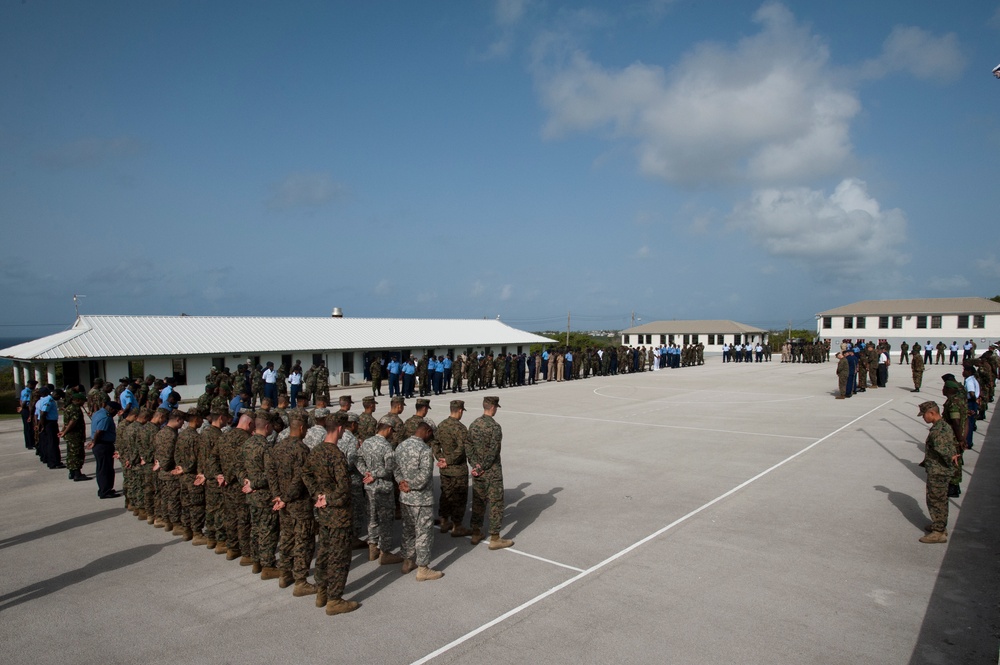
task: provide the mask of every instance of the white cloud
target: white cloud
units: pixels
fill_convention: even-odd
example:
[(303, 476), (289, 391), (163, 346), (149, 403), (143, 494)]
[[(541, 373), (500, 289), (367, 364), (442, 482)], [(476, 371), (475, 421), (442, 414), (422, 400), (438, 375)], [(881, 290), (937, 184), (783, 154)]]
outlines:
[(837, 172), (850, 158), (849, 122), (861, 110), (857, 95), (831, 71), (827, 46), (782, 5), (767, 2), (753, 16), (761, 30), (732, 46), (710, 43), (699, 44), (668, 72), (659, 66), (637, 62), (623, 68), (606, 68), (593, 61), (585, 51), (567, 46), (567, 42), (544, 34), (536, 45), (534, 72), (541, 103), (550, 113), (543, 132), (546, 137), (558, 138), (574, 132), (606, 131), (608, 138), (633, 142), (641, 172), (671, 182), (694, 184), (731, 180), (778, 184)]
[(38, 161), (45, 166), (58, 170), (87, 166), (111, 159), (132, 157), (141, 153), (144, 146), (139, 140), (128, 136), (109, 138), (98, 138), (90, 137), (69, 142), (55, 147), (38, 155)]
[(957, 294), (966, 292), (971, 284), (968, 279), (961, 275), (941, 276), (931, 278), (927, 281), (927, 285), (930, 290), (941, 293), (953, 294)]
[(496, 0), (493, 11), (494, 21), (499, 33), (495, 40), (491, 43), (483, 57), (487, 59), (503, 58), (509, 55), (515, 40), (516, 29), (523, 18), (530, 0)]
[(643, 259), (648, 259), (651, 255), (651, 248), (647, 245), (643, 245), (637, 250), (635, 254), (635, 258), (642, 260)]
[(323, 205), (335, 199), (340, 198), (347, 194), (348, 190), (345, 185), (334, 180), (330, 173), (308, 173), (300, 172), (290, 174), (282, 180), (272, 186), (273, 194), (267, 202), (268, 207), (274, 209), (286, 209), (300, 207), (315, 207)]
[(945, 82), (953, 80), (960, 76), (966, 65), (966, 59), (960, 49), (956, 35), (952, 32), (938, 38), (921, 28), (910, 26), (897, 26), (892, 31), (883, 44), (883, 50), (879, 57), (869, 61), (862, 67), (861, 73), (863, 78), (878, 79), (896, 72), (905, 72), (919, 79), (930, 79)]
[(865, 183), (856, 179), (844, 179), (828, 198), (823, 192), (806, 188), (770, 189), (755, 190), (750, 200), (734, 209), (731, 220), (734, 227), (749, 232), (753, 240), (764, 248), (769, 255), (799, 261), (820, 277), (850, 279), (865, 276), (876, 276), (885, 282), (894, 279), (894, 270), (907, 262), (909, 257), (903, 252), (907, 223), (904, 213), (898, 209), (882, 210), (877, 200), (870, 196)]
[(995, 255), (989, 255), (988, 257), (976, 260), (975, 262), (977, 270), (981, 273), (992, 278), (1000, 278), (1000, 263)]
[(513, 292), (512, 285), (506, 284), (501, 288), (500, 297), (500, 301), (506, 301), (511, 299)]
[(391, 291), (391, 282), (387, 279), (384, 278), (378, 282), (374, 288), (374, 294), (378, 296), (384, 296), (388, 295)]

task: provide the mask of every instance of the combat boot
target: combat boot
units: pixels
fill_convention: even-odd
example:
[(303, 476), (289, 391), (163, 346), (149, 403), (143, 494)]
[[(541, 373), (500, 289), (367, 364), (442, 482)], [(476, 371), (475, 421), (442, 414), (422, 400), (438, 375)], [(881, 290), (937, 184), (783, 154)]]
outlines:
[(454, 526), (451, 521), (446, 521), (441, 523), (440, 529), (440, 533), (444, 534), (450, 532)]
[(437, 580), (444, 576), (443, 572), (429, 568), (428, 566), (421, 566), (417, 568), (416, 581), (420, 582), (425, 581)]
[(138, 519), (142, 521), (147, 521), (149, 516), (148, 515), (145, 510), (141, 509), (136, 513), (137, 520)]
[(293, 596), (298, 597), (304, 597), (304, 596), (316, 594), (318, 590), (315, 586), (305, 581), (299, 581), (295, 583), (293, 591)]
[(218, 541), (215, 547), (214, 552), (219, 555), (228, 553), (229, 549), (225, 542)]
[(261, 574), (261, 579), (264, 580), (279, 579), (282, 575), (281, 571), (274, 567), (270, 566), (265, 566), (267, 567), (263, 567)]
[(232, 548), (227, 548), (227, 554), (226, 559), (229, 561), (235, 560), (240, 558), (241, 554), (240, 550)]
[(953, 484), (949, 484), (947, 494), (948, 498), (955, 498), (961, 496), (961, 490), (959, 485)]
[(161, 517), (155, 517), (154, 519), (153, 526), (157, 528), (162, 528), (165, 524)]
[(146, 521), (148, 525), (154, 525), (155, 523), (155, 518), (152, 514), (148, 514), (147, 517)]
[(185, 530), (183, 526), (179, 524), (175, 524), (177, 525), (172, 525), (172, 528), (170, 530), (171, 535), (178, 536), (184, 536)]
[(328, 601), (325, 610), (326, 614), (331, 616), (351, 612), (358, 608), (360, 604), (355, 601), (348, 601), (341, 599), (337, 599)]
[(246, 567), (253, 566), (254, 564), (253, 559), (248, 556), (242, 555), (239, 561), (239, 565)]
[(294, 581), (293, 574), (289, 571), (281, 571), (279, 579), (279, 588), (283, 589), (288, 587), (292, 585)]
[(168, 521), (165, 520), (162, 525), (163, 530), (168, 533), (172, 533), (175, 527), (174, 526), (172, 522)]
[(388, 552), (382, 552), (379, 558), (379, 565), (390, 565), (400, 563), (404, 560), (402, 556)]
[(214, 550), (217, 546), (217, 542), (214, 538), (206, 537), (207, 542), (206, 545), (207, 549), (212, 550)]
[(947, 533), (943, 531), (932, 531), (925, 536), (919, 539), (919, 542), (924, 543), (947, 543)]
[(490, 538), (489, 545), (489, 550), (496, 550), (514, 546), (514, 540), (503, 539), (497, 534), (492, 534)]
[(182, 540), (186, 542), (192, 541), (194, 537), (193, 531), (190, 529), (184, 529), (182, 535)]
[(405, 575), (413, 571), (416, 567), (415, 562), (411, 559), (404, 559), (401, 569), (401, 573)]
[(261, 574), (263, 569), (263, 565), (258, 562), (254, 561), (252, 564), (252, 573), (255, 574)]
[(472, 530), (465, 527), (459, 524), (459, 525), (453, 527), (451, 531), (451, 537), (455, 538), (468, 536), (473, 534)]
[(368, 543), (369, 555), (369, 561), (374, 561), (378, 559), (380, 555), (379, 549), (375, 543)]
[(483, 540), (483, 534), (479, 531), (474, 531), (471, 535), (471, 544), (476, 545)]
[(317, 589), (315, 604), (317, 608), (325, 607), (328, 601), (327, 593), (325, 589)]
[(210, 542), (209, 539), (199, 532), (198, 534), (193, 537), (192, 542), (192, 546), (198, 547), (203, 546)]

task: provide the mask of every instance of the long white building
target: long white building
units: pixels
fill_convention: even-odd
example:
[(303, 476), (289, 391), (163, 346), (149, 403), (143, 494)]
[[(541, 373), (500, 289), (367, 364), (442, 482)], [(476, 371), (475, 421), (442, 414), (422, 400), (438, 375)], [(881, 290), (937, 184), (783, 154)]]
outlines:
[(204, 391), (204, 378), (213, 366), (235, 368), (245, 362), (291, 366), (295, 360), (301, 360), (304, 370), (323, 359), (329, 369), (332, 385), (348, 385), (362, 381), (367, 359), (383, 354), (397, 354), (401, 357), (452, 354), (526, 352), (531, 344), (550, 344), (554, 340), (510, 327), (496, 319), (383, 319), (321, 317), (87, 316), (80, 316), (68, 330), (1, 350), (0, 356), (13, 359), (15, 383), (19, 388), (33, 378), (42, 383), (56, 383), (57, 364), (61, 370), (63, 384), (90, 384), (97, 376), (114, 383), (120, 378), (153, 375), (159, 378), (174, 376), (185, 398), (194, 397)]
[(623, 345), (635, 347), (669, 345), (704, 344), (706, 353), (722, 353), (723, 344), (767, 343), (768, 334), (765, 330), (729, 320), (668, 320), (651, 322), (623, 330), (621, 336)]
[(974, 340), (980, 353), (991, 343), (1000, 339), (1000, 303), (982, 297), (961, 297), (955, 298), (906, 299), (902, 300), (865, 300), (821, 312), (816, 315), (818, 336), (837, 343), (845, 339), (856, 340), (887, 341), (896, 349), (901, 342), (925, 344), (929, 341), (935, 346), (940, 340), (949, 345), (956, 341), (960, 346), (967, 340)]

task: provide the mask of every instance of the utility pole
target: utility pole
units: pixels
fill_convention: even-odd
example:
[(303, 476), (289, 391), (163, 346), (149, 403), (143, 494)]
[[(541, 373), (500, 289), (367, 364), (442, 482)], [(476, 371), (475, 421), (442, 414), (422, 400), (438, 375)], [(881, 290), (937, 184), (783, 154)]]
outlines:
[(76, 317), (79, 318), (79, 308), (78, 299), (81, 298), (88, 297), (85, 295), (81, 295), (73, 294), (73, 300), (76, 313)]
[(634, 309), (631, 313), (631, 323), (630, 327), (634, 327), (635, 325), (635, 314)]
[(567, 349), (569, 346), (570, 329), (571, 321), (571, 312), (568, 310), (567, 323), (566, 343)]

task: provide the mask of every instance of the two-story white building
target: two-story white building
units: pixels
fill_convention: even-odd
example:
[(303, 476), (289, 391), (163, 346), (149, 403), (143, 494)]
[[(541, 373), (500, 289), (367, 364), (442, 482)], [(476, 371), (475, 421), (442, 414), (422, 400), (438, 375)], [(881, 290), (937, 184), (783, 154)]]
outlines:
[(982, 297), (961, 297), (893, 300), (865, 300), (821, 312), (816, 315), (818, 336), (836, 343), (845, 339), (873, 341), (886, 340), (896, 349), (904, 340), (910, 345), (944, 342), (947, 346), (957, 342), (961, 346), (968, 340), (974, 340), (979, 353), (1000, 338), (1000, 303)]

